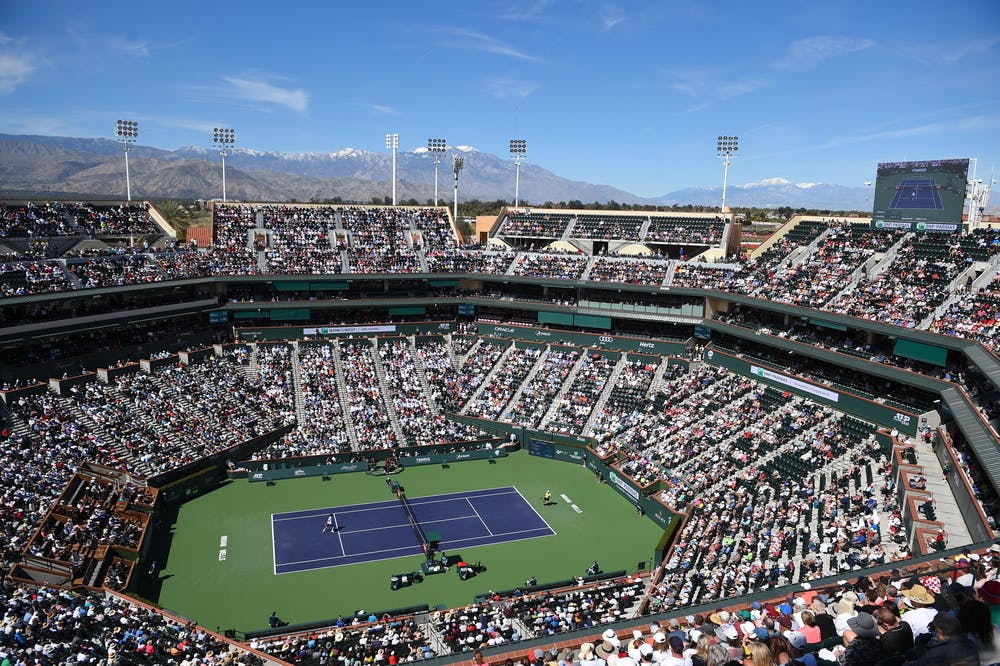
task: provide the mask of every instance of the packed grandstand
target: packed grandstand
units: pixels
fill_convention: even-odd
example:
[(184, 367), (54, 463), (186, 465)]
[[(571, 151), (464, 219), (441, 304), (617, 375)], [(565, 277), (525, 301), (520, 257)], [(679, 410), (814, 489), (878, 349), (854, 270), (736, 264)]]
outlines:
[[(901, 663), (905, 651), (878, 653), (870, 620), (899, 623), (881, 611), (899, 606), (914, 638), (957, 629), (930, 619), (953, 608), (967, 632), (1000, 604), (1000, 546), (992, 545), (998, 513), (998, 362), (996, 350), (1000, 232), (986, 227), (953, 234), (875, 228), (868, 220), (798, 217), (783, 225), (751, 253), (741, 251), (740, 226), (731, 215), (617, 211), (504, 210), (475, 243), (463, 238), (446, 208), (216, 203), (210, 247), (182, 241), (152, 205), (9, 201), (0, 207), (0, 323), (5, 577), (1, 590), (0, 650), (9, 663), (386, 664), (418, 660), (572, 664), (622, 666), (693, 656), (712, 666), (751, 655), (758, 645), (806, 664), (836, 661), (845, 632), (860, 639), (849, 651), (876, 650), (855, 663)], [(583, 440), (588, 466), (620, 475), (651, 505), (677, 517), (656, 566), (647, 571), (479, 600), (469, 606), (238, 636), (220, 634), (130, 596), (141, 577), (156, 571), (147, 556), (160, 508), (179, 479), (210, 468), (222, 479), (238, 465), (302, 459), (359, 460), (421, 449), (520, 445), (509, 426)]]

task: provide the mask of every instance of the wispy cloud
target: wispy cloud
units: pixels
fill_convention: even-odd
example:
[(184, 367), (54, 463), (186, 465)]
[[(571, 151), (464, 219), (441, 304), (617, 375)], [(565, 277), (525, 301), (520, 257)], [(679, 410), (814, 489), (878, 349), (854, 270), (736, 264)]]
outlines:
[(524, 98), (530, 95), (539, 89), (540, 85), (534, 82), (507, 77), (494, 77), (483, 80), (483, 88), (493, 97), (499, 99)]
[(528, 2), (511, 2), (502, 7), (499, 12), (497, 18), (509, 21), (535, 21), (542, 19), (547, 9), (553, 5), (553, 0), (531, 0)]
[(183, 129), (203, 133), (209, 135), (215, 127), (228, 126), (225, 122), (205, 120), (181, 116), (173, 116), (152, 114), (134, 113), (129, 113), (128, 117), (133, 118), (141, 123), (156, 126)]
[(670, 70), (665, 73), (668, 80), (667, 86), (676, 92), (695, 97), (703, 96), (719, 73), (706, 69), (690, 69), (686, 70)]
[(777, 158), (841, 148), (845, 146), (880, 141), (886, 141), (971, 132), (991, 131), (1000, 129), (1000, 115), (979, 115), (952, 120), (942, 121), (891, 129), (880, 129), (876, 131), (863, 131), (835, 136), (819, 144), (798, 146), (792, 149), (757, 155), (755, 159)]
[(106, 45), (113, 50), (129, 55), (133, 57), (145, 58), (150, 55), (150, 45), (144, 40), (125, 37), (124, 38), (116, 37), (112, 37), (105, 41)]
[(392, 106), (380, 104), (371, 103), (355, 102), (354, 105), (367, 110), (373, 115), (390, 116), (397, 116), (401, 114), (401, 112)]
[(450, 27), (444, 27), (436, 30), (440, 34), (449, 36), (458, 39), (447, 42), (440, 42), (439, 46), (458, 48), (463, 50), (483, 52), (526, 61), (539, 61), (540, 59), (494, 37), (478, 31), (464, 28)]
[(716, 96), (722, 100), (728, 100), (740, 96), (754, 92), (771, 84), (770, 80), (764, 77), (756, 76), (721, 82), (716, 88)]
[(606, 31), (610, 30), (614, 28), (625, 21), (626, 17), (622, 9), (618, 5), (609, 4), (603, 6), (600, 13), (601, 23), (602, 28)]
[(271, 82), (274, 77), (259, 76), (225, 76), (221, 78), (225, 84), (218, 92), (221, 96), (260, 104), (281, 106), (299, 112), (304, 112), (308, 106), (309, 97), (307, 92), (300, 88), (289, 88), (278, 86)]
[(41, 116), (33, 114), (24, 116), (16, 115), (6, 115), (0, 114), (0, 126), (4, 126), (5, 132), (16, 134), (51, 135), (65, 135), (70, 131), (66, 125), (64, 119), (58, 118)]
[(722, 72), (706, 69), (693, 69), (689, 70), (673, 70), (666, 73), (668, 81), (667, 85), (670, 89), (696, 100), (694, 104), (679, 111), (677, 115), (686, 115), (700, 111), (717, 102), (727, 101), (773, 85), (772, 79), (766, 76), (756, 75), (740, 78), (726, 78)]
[(42, 62), (38, 56), (25, 46), (23, 40), (16, 40), (0, 30), (0, 94), (10, 94), (19, 86), (34, 76)]
[(822, 144), (819, 148), (833, 148), (852, 144), (883, 140), (904, 139), (921, 136), (927, 136), (965, 132), (976, 132), (1000, 128), (1000, 115), (995, 116), (981, 115), (954, 120), (942, 121), (902, 128), (888, 129), (875, 132), (846, 135), (834, 137)]
[(17, 40), (4, 32), (0, 32), (0, 95), (9, 95), (20, 85), (32, 77), (37, 72), (40, 62), (39, 58), (26, 47), (22, 40)]
[(786, 53), (782, 58), (772, 63), (774, 68), (789, 71), (801, 71), (809, 69), (828, 59), (838, 56), (862, 51), (875, 46), (875, 41), (867, 38), (825, 35), (827, 36), (815, 36), (795, 41), (790, 44)]
[(10, 53), (0, 52), (0, 94), (10, 94), (20, 85), (29, 79), (38, 70), (35, 58), (31, 54)]
[(155, 51), (170, 49), (189, 43), (195, 39), (194, 35), (185, 36), (171, 42), (153, 43), (130, 32), (123, 36), (111, 35), (102, 30), (98, 31), (85, 24), (67, 26), (66, 31), (70, 39), (76, 44), (89, 50), (107, 50), (139, 59), (146, 59), (151, 57)]
[(949, 43), (923, 44), (907, 47), (902, 50), (903, 55), (925, 64), (952, 65), (967, 57), (987, 52), (1000, 44), (1000, 35), (976, 39), (962, 43), (953, 42)]

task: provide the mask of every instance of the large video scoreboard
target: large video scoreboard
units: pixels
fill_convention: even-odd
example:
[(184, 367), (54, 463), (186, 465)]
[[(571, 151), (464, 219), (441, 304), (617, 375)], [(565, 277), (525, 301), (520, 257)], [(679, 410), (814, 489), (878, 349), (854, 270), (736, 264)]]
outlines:
[(878, 163), (872, 221), (875, 228), (901, 228), (916, 231), (931, 231), (950, 232), (961, 228), (970, 159), (944, 159), (923, 161)]

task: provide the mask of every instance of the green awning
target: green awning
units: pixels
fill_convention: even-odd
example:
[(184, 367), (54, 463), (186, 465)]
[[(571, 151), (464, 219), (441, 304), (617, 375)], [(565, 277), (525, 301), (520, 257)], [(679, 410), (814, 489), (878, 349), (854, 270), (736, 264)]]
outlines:
[(293, 282), (273, 282), (275, 290), (280, 291), (309, 291), (309, 282), (301, 282), (295, 281)]
[(274, 309), (270, 311), (270, 320), (275, 321), (306, 320), (310, 318), (311, 314), (310, 309), (306, 308), (284, 308), (280, 309)]
[(574, 324), (578, 326), (601, 329), (610, 330), (612, 321), (610, 317), (583, 315), (574, 315)]
[(389, 316), (414, 315), (421, 315), (426, 314), (426, 307), (422, 306), (400, 306), (396, 307), (389, 308)]
[(539, 311), (537, 314), (537, 320), (541, 323), (550, 323), (574, 326), (573, 315), (571, 314)]
[(904, 339), (897, 339), (893, 351), (894, 354), (900, 356), (937, 365), (942, 367), (946, 366), (947, 350), (943, 348), (935, 346)]
[(834, 323), (812, 318), (808, 318), (808, 323), (818, 326), (829, 328), (834, 330), (843, 331), (848, 331), (847, 327), (843, 325)]

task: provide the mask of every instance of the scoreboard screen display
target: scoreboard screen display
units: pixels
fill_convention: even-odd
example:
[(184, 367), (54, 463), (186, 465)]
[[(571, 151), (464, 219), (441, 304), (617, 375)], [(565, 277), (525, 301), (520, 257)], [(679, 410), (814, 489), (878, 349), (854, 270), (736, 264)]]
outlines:
[(945, 159), (909, 162), (890, 162), (878, 164), (872, 220), (873, 228), (895, 228), (917, 231), (953, 232), (961, 228), (969, 168), (969, 159)]

